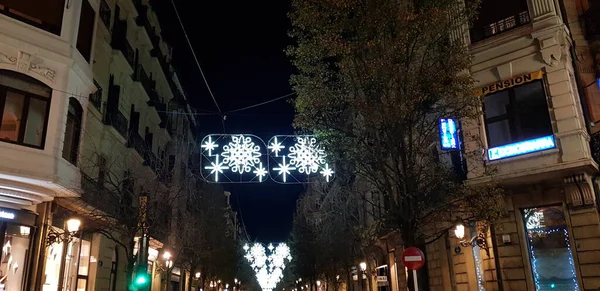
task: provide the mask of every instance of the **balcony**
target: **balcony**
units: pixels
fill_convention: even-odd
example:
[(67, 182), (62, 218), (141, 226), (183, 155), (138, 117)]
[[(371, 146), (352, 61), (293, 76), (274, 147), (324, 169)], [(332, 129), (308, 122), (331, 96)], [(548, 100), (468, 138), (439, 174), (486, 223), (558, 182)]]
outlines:
[(132, 46), (129, 43), (126, 37), (127, 31), (127, 24), (126, 20), (120, 20), (116, 22), (115, 21), (115, 25), (113, 29), (113, 33), (111, 42), (111, 46), (115, 49), (121, 51), (127, 62), (131, 67), (132, 69), (135, 68), (135, 61), (136, 53)]
[(150, 76), (149, 76), (141, 65), (138, 65), (133, 74), (131, 78), (135, 81), (140, 82), (150, 99), (148, 103), (151, 107), (153, 103), (160, 102), (158, 94), (155, 89), (156, 85), (156, 81), (152, 80)]
[(107, 29), (110, 30), (111, 12), (111, 10), (109, 6), (106, 1), (107, 0), (101, 0), (100, 3), (99, 13), (99, 17), (104, 24)]
[(120, 201), (116, 193), (108, 190), (104, 186), (99, 184), (97, 180), (95, 180), (88, 176), (82, 173), (82, 184), (83, 194), (81, 195), (81, 199), (88, 204), (93, 207), (114, 216), (118, 215), (118, 208), (114, 205), (120, 205)]
[(128, 135), (127, 146), (127, 147), (135, 149), (135, 150), (142, 158), (145, 154), (146, 150), (146, 143), (145, 141), (139, 134), (136, 130), (131, 130), (131, 128)]
[(530, 19), (528, 11), (522, 11), (517, 14), (509, 16), (495, 22), (489, 23), (482, 25), (476, 25), (471, 28), (470, 33), (472, 44), (507, 31), (524, 25), (530, 23)]
[(590, 7), (583, 15), (585, 34), (586, 39), (590, 42), (600, 41), (600, 0), (590, 1)]
[(600, 132), (595, 132), (597, 133), (592, 134), (590, 140), (590, 147), (591, 153), (593, 158), (596, 163), (600, 164)]
[(101, 111), (102, 100), (102, 96), (103, 90), (100, 86), (96, 81), (97, 80), (93, 80), (94, 83), (97, 89), (94, 93), (90, 94), (89, 99), (91, 104), (99, 111)]
[(118, 133), (124, 138), (127, 139), (128, 120), (127, 119), (119, 110), (109, 110), (107, 109), (104, 120), (104, 124), (113, 126)]
[(138, 14), (137, 18), (136, 19), (136, 24), (139, 26), (144, 26), (148, 24), (148, 18), (147, 14), (148, 6), (144, 5), (143, 5), (141, 0), (134, 0), (133, 2), (135, 7)]

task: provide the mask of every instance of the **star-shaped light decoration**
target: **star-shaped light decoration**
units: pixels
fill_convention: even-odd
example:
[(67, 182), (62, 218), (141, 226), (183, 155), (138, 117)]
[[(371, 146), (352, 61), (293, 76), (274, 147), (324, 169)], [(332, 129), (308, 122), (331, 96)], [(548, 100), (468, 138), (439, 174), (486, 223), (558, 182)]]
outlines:
[(262, 165), (262, 163), (259, 163), (259, 166), (255, 168), (256, 169), (252, 172), (257, 175), (255, 176), (259, 178), (259, 182), (263, 182), (263, 177), (265, 177), (266, 176), (268, 172), (266, 170)]
[(331, 177), (334, 173), (332, 169), (330, 168), (329, 167), (326, 163), (323, 169), (320, 173), (321, 173), (324, 178), (325, 176), (326, 181), (329, 182)]
[(223, 162), (219, 162), (219, 155), (216, 155), (216, 159), (215, 162), (211, 162), (211, 166), (206, 166), (205, 169), (211, 170), (210, 174), (215, 174), (215, 182), (218, 182), (218, 175), (219, 173), (223, 174), (223, 170), (228, 169), (229, 169), (229, 167), (224, 165), (224, 163)]
[(279, 172), (278, 176), (279, 175), (283, 175), (283, 181), (285, 184), (287, 175), (290, 175), (292, 170), (296, 170), (296, 168), (294, 167), (292, 167), (288, 164), (286, 164), (285, 156), (284, 156), (281, 164), (280, 162), (278, 167), (272, 169)]
[(207, 141), (202, 145), (201, 144), (201, 148), (202, 148), (209, 152), (208, 153), (209, 156), (212, 156), (212, 151), (219, 146), (213, 141), (211, 136), (209, 136)]
[(268, 147), (274, 154), (275, 152), (275, 156), (278, 157), (278, 153), (283, 149), (286, 147), (282, 146), (282, 142), (278, 142), (277, 137), (274, 137), (273, 141), (272, 142)]

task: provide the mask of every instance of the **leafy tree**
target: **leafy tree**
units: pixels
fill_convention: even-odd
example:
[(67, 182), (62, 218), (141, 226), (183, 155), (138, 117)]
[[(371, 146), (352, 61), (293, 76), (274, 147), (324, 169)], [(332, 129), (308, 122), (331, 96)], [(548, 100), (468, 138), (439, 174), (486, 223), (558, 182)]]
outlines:
[[(295, 126), (301, 130), (316, 133), (322, 138), (338, 163), (347, 163), (356, 175), (356, 183), (366, 185), (365, 189), (385, 202), (385, 213), (374, 221), (388, 232), (398, 231), (405, 246), (422, 246), (437, 239), (447, 233), (457, 216), (466, 219), (493, 221), (501, 214), (501, 191), (492, 185), (470, 186), (463, 182), (464, 175), (445, 162), (447, 157), (438, 153), (438, 119), (451, 117), (463, 120), (477, 120), (481, 101), (472, 94), (473, 80), (469, 74), (470, 56), (460, 37), (466, 25), (473, 19), (476, 3), (470, 1), (462, 6), (453, 0), (422, 0), (408, 1), (386, 0), (293, 0), (290, 15), (292, 26), (290, 34), (297, 42), (287, 50), (298, 72), (290, 78), (297, 96)], [(481, 153), (461, 152), (460, 158)]]

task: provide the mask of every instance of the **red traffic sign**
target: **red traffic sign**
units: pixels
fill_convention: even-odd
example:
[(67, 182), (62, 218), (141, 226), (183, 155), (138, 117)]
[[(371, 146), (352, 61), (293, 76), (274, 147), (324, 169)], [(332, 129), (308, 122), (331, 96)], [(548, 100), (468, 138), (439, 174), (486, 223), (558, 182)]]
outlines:
[(410, 270), (417, 270), (424, 266), (425, 262), (425, 260), (424, 253), (419, 249), (414, 247), (410, 247), (406, 249), (405, 249), (403, 253), (402, 254), (402, 261), (405, 266)]

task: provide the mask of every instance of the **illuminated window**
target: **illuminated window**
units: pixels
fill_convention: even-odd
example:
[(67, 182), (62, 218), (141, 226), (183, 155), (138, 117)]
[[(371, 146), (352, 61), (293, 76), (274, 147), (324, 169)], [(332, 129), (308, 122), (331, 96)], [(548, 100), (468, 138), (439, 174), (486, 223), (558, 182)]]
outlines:
[(44, 147), (48, 116), (50, 98), (52, 89), (40, 82), (30, 77), (18, 73), (7, 71), (0, 71), (0, 140), (7, 142), (25, 145), (40, 148)]
[(505, 0), (501, 1), (493, 0), (482, 0), (478, 12), (478, 16), (473, 25), (470, 31), (471, 41), (474, 43), (489, 37), (499, 34), (503, 32), (529, 23), (530, 19), (526, 0)]
[(65, 0), (46, 0), (42, 1), (36, 0), (0, 0), (0, 13), (4, 14), (57, 35), (60, 35), (62, 26), (63, 14), (65, 6)]
[[(496, 93), (485, 96), (484, 100), (485, 122), (487, 139), (489, 148), (499, 148), (510, 145), (515, 149), (508, 149), (511, 153), (494, 156), (490, 155), (490, 161), (496, 158), (508, 157), (554, 147), (554, 141), (552, 137), (553, 132), (551, 124), (548, 106), (542, 80), (538, 80), (533, 82), (503, 90)], [(543, 138), (540, 143), (547, 142), (542, 146), (533, 145), (519, 146), (517, 143), (539, 139)], [(525, 149), (531, 146), (531, 150)]]
[(575, 291), (579, 290), (569, 235), (563, 210), (558, 206), (549, 207), (533, 208), (523, 210), (524, 224), (526, 228), (526, 233), (530, 260), (535, 286), (537, 291), (555, 290), (568, 291)]

